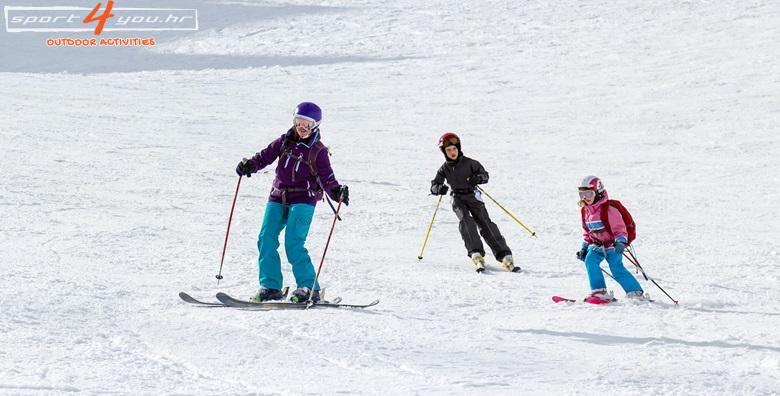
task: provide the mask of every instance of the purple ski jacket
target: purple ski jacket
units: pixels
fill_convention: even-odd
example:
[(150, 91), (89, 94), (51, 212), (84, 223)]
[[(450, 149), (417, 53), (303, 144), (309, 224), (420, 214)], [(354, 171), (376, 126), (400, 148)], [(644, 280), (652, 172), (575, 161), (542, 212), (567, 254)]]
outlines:
[(303, 203), (313, 205), (322, 198), (322, 188), (330, 195), (334, 188), (339, 186), (330, 164), (328, 150), (321, 142), (319, 129), (315, 129), (307, 139), (300, 141), (292, 128), (272, 142), (264, 149), (253, 156), (249, 161), (253, 165), (253, 174), (278, 160), (275, 172), (275, 177), (268, 201), (286, 204)]

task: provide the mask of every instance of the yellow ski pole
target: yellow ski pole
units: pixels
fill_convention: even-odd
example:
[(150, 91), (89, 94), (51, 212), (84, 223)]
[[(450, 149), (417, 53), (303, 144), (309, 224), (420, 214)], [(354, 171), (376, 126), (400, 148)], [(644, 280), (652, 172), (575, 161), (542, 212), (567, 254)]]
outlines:
[(505, 208), (487, 193), (484, 189), (479, 186), (476, 187), (491, 200), (508, 215), (526, 230), (532, 237), (536, 237), (536, 233), (527, 226), (520, 220)]
[(436, 207), (432, 217), (431, 221), (427, 230), (420, 254), (418, 257), (418, 261), (423, 259), (423, 255), (432, 227), (441, 202), (444, 196), (445, 195), (440, 195), (436, 205)]

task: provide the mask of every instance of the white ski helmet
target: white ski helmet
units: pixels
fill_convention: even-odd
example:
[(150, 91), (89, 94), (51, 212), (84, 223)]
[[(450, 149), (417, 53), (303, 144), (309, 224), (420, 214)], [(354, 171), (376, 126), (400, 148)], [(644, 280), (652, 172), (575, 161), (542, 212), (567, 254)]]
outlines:
[(598, 177), (594, 176), (586, 176), (582, 181), (579, 186), (579, 190), (592, 190), (598, 193), (603, 193), (605, 189), (601, 181)]

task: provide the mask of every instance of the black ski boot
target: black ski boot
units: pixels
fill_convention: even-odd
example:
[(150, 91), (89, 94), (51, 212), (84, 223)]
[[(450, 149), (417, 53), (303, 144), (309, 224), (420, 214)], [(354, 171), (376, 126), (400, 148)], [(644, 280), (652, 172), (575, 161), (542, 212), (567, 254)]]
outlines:
[[(295, 303), (303, 303), (309, 300), (311, 290), (307, 287), (302, 287), (293, 291), (290, 300)], [(315, 303), (320, 301), (320, 290), (314, 290), (311, 296), (311, 301), (315, 302)]]
[(261, 287), (258, 292), (250, 298), (250, 301), (260, 303), (265, 301), (282, 300), (284, 296), (281, 290), (264, 288)]

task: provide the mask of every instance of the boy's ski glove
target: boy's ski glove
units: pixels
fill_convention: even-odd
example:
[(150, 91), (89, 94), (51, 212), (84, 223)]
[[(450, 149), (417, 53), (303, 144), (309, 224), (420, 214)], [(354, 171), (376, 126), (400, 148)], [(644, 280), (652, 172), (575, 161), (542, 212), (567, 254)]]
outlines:
[(430, 190), (432, 195), (446, 195), (448, 191), (448, 186), (443, 184), (433, 184)]
[(484, 184), (487, 181), (482, 174), (476, 174), (467, 179), (467, 182), (473, 187), (475, 187), (480, 184)]

